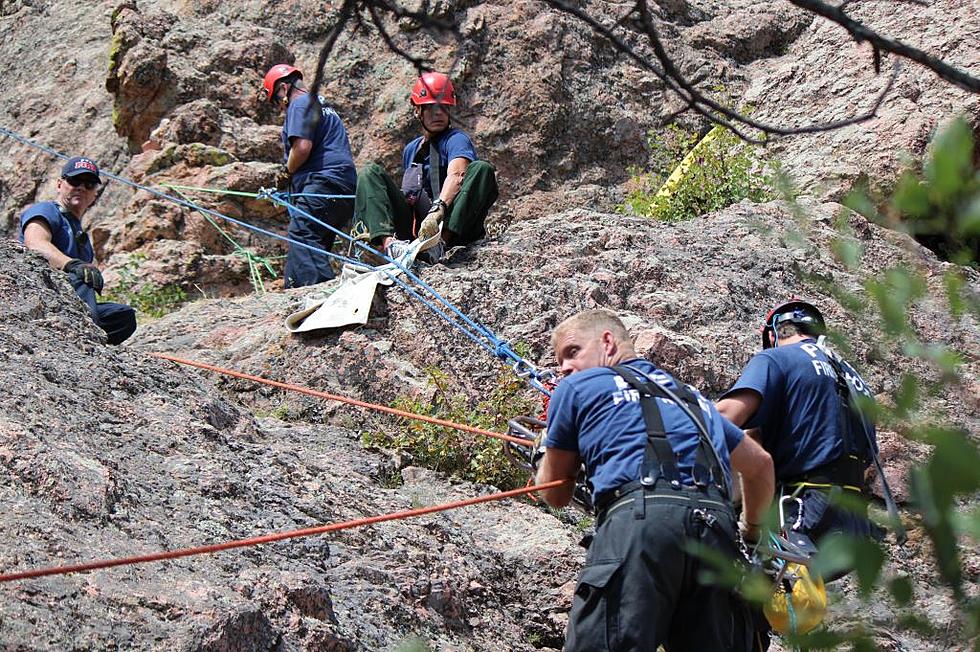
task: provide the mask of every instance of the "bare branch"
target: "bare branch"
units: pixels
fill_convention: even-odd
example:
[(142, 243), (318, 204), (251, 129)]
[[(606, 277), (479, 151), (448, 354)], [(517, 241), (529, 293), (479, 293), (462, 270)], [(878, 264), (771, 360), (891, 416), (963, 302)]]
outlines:
[[(723, 126), (748, 142), (765, 142), (768, 137), (829, 131), (868, 120), (876, 115), (895, 82), (899, 69), (897, 60), (888, 78), (868, 110), (845, 119), (794, 127), (788, 127), (761, 122), (720, 103), (704, 93), (679, 70), (665, 48), (647, 0), (636, 0), (632, 9), (607, 27), (585, 9), (575, 6), (568, 0), (543, 0), (546, 4), (582, 22), (620, 53), (662, 81), (666, 90), (681, 98), (682, 106), (672, 117), (691, 110), (715, 124)], [(409, 10), (392, 0), (345, 0), (336, 20), (329, 30), (320, 54), (316, 75), (311, 90), (315, 95), (323, 81), (325, 64), (343, 30), (353, 21), (353, 28), (376, 28), (387, 48), (421, 72), (431, 69), (429, 57), (415, 55), (410, 49), (400, 46), (385, 24), (387, 18), (411, 20), (424, 30), (451, 33), (459, 45), (464, 40), (455, 22), (434, 17), (429, 14), (429, 3), (424, 0), (419, 10)], [(946, 81), (972, 92), (980, 92), (980, 80), (938, 59), (899, 41), (882, 36), (847, 15), (842, 8), (859, 0), (843, 0), (840, 6), (834, 7), (820, 0), (788, 0), (793, 4), (841, 25), (858, 41), (867, 41), (872, 45), (874, 70), (879, 73), (883, 54), (895, 54), (929, 68)], [(647, 40), (653, 51), (652, 58), (643, 54), (618, 32), (628, 28), (639, 37)], [(457, 48), (453, 69), (460, 61), (462, 48)], [(896, 0), (922, 5), (925, 0)], [(747, 130), (759, 132), (761, 137), (750, 135)]]
[(818, 0), (788, 0), (793, 4), (836, 23), (848, 31), (857, 42), (866, 41), (877, 49), (914, 61), (931, 70), (943, 79), (965, 90), (975, 93), (980, 93), (980, 79), (950, 65), (940, 59), (899, 41), (882, 36), (862, 23), (851, 18), (839, 7), (835, 7)]
[(359, 0), (345, 0), (342, 6), (336, 21), (329, 30), (324, 44), (321, 50), (316, 68), (316, 72), (310, 92), (313, 97), (316, 98), (323, 80), (325, 64), (336, 42), (354, 13)]

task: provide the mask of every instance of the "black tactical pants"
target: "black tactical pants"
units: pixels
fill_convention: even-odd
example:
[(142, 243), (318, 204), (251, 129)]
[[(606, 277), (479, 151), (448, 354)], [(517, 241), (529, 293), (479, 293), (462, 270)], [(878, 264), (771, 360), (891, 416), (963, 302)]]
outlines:
[(736, 527), (731, 508), (719, 497), (707, 497), (694, 504), (690, 498), (694, 490), (663, 490), (659, 493), (643, 493), (642, 488), (613, 503), (602, 515), (572, 602), (565, 652), (654, 652), (662, 643), (669, 652), (743, 651), (750, 650), (751, 627), (747, 608), (729, 588), (706, 585), (699, 580), (699, 571), (713, 567), (689, 551), (690, 544), (700, 544), (727, 558), (736, 558)]

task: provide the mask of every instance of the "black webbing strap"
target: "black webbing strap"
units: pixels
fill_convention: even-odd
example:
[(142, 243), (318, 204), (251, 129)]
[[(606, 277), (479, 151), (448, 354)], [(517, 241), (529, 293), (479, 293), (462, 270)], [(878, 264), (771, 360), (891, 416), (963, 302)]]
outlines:
[(876, 451), (873, 439), (860, 403), (862, 399), (855, 388), (847, 381), (839, 356), (818, 340), (818, 346), (834, 369), (838, 394), (841, 405), (839, 420), (846, 448), (856, 449), (851, 426), (856, 423), (864, 434), (868, 447), (868, 452), (874, 464), (882, 486), (885, 503), (898, 545), (903, 545), (907, 539), (907, 534), (902, 524), (896, 503), (879, 457)]
[(661, 413), (655, 397), (660, 397), (673, 402), (695, 423), (698, 439), (692, 476), (696, 485), (703, 488), (708, 486), (713, 480), (727, 499), (728, 495), (720, 462), (709, 438), (707, 427), (697, 398), (689, 388), (675, 380), (676, 392), (671, 392), (658, 383), (648, 380), (641, 380), (634, 371), (621, 365), (611, 368), (639, 393), (641, 406), (647, 431), (647, 445), (645, 449), (643, 475), (640, 482), (645, 486), (652, 487), (659, 477), (663, 477), (676, 489), (681, 488), (680, 473), (677, 467), (677, 457), (667, 438)]
[(429, 145), (429, 159), (430, 169), (429, 173), (430, 181), (430, 186), (432, 193), (432, 201), (434, 202), (439, 199), (441, 190), (440, 175), (440, 157), (436, 143), (430, 140)]

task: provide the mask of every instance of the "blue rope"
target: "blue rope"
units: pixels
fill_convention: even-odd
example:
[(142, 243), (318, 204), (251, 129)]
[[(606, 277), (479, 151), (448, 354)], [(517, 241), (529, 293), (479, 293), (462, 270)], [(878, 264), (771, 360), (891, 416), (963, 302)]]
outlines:
[[(282, 235), (247, 223), (199, 205), (191, 201), (170, 195), (147, 186), (100, 169), (100, 175), (114, 180), (128, 186), (145, 191), (160, 198), (168, 200), (190, 209), (199, 211), (237, 225), (249, 230), (307, 249), (325, 256), (334, 258), (347, 263), (352, 263), (363, 266), (360, 262), (287, 237)], [(40, 150), (58, 158), (67, 160), (71, 157), (26, 138), (0, 126), (0, 134), (7, 136), (21, 143)]]
[[(202, 206), (192, 201), (174, 196), (100, 169), (101, 175), (133, 188), (145, 191), (155, 196), (234, 224), (251, 231), (360, 267), (382, 272), (433, 312), (444, 319), (451, 325), (501, 360), (510, 361), (513, 371), (536, 389), (549, 396), (552, 392), (544, 385), (551, 377), (550, 372), (541, 372), (531, 363), (514, 352), (507, 341), (500, 339), (487, 328), (467, 316), (416, 275), (396, 261), (384, 254), (380, 254), (368, 246), (283, 199), (284, 193), (263, 189), (259, 194), (337, 234), (364, 250), (393, 264), (450, 310), (470, 328), (488, 341), (483, 341), (397, 276), (387, 271), (288, 237), (247, 223)], [(0, 126), (0, 133), (20, 143), (44, 152), (54, 157), (67, 160), (71, 157)], [(347, 198), (351, 196), (335, 196)]]

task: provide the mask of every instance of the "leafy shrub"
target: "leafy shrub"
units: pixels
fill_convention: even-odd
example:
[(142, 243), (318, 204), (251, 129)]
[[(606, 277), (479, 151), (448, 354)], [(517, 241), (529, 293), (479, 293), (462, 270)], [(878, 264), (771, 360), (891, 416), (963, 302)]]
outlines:
[[(458, 476), (469, 481), (493, 485), (505, 489), (516, 488), (525, 484), (527, 477), (506, 459), (500, 440), (414, 420), (400, 419), (396, 428), (367, 432), (361, 438), (365, 446), (384, 448), (410, 454), (414, 464)], [(432, 403), (417, 397), (401, 397), (394, 402), (394, 408), (464, 424), (496, 432), (505, 432), (507, 420), (517, 415), (537, 415), (541, 410), (541, 404), (533, 395), (529, 395), (523, 382), (508, 371), (502, 372), (496, 384), (483, 399), (475, 403), (460, 392), (454, 390), (450, 376), (439, 369), (427, 369), (430, 384), (436, 389)]]
[(133, 254), (119, 272), (121, 280), (106, 292), (105, 297), (107, 301), (114, 301), (129, 304), (139, 312), (150, 317), (161, 317), (173, 311), (188, 299), (186, 293), (181, 287), (171, 284), (160, 286), (150, 283), (140, 283), (138, 276), (138, 270), (146, 259), (146, 254)]
[(625, 202), (616, 208), (620, 212), (671, 222), (686, 220), (721, 209), (745, 199), (760, 202), (776, 198), (776, 177), (779, 163), (764, 158), (759, 147), (745, 143), (730, 131), (717, 127), (701, 138), (697, 132), (688, 131), (676, 125), (672, 125), (662, 132), (650, 134), (648, 140), (651, 156), (651, 171), (633, 173)]

